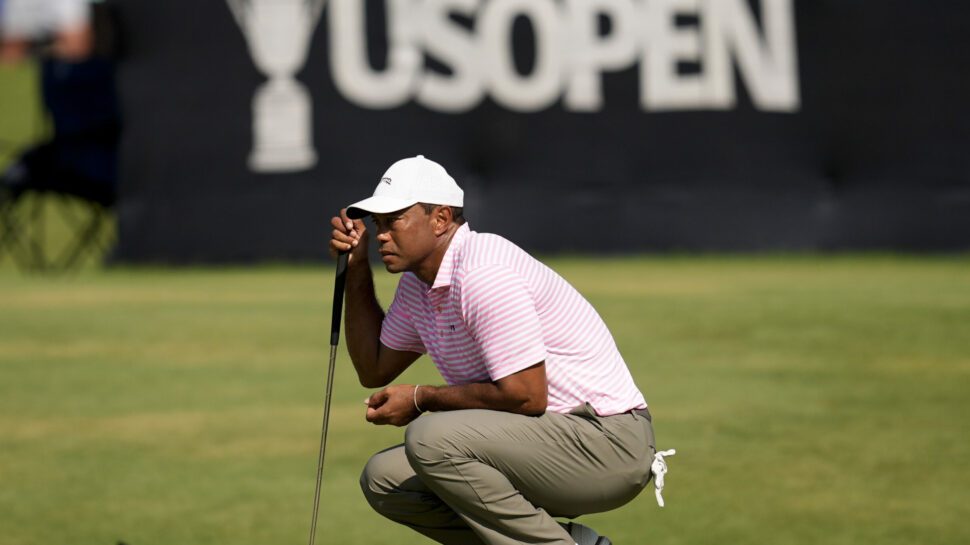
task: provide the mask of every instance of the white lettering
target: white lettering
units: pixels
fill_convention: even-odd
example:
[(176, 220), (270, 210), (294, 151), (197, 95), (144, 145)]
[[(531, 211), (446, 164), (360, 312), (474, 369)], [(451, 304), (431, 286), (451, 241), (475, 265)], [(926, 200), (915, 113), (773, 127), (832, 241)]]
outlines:
[[(791, 112), (800, 107), (793, 0), (760, 0), (760, 29), (749, 0), (386, 0), (389, 50), (387, 68), (377, 71), (368, 63), (364, 3), (358, 0), (329, 0), (330, 60), (335, 87), (350, 101), (367, 108), (395, 108), (412, 99), (432, 110), (457, 114), (474, 108), (488, 95), (499, 104), (514, 111), (533, 112), (548, 108), (561, 98), (565, 110), (595, 112), (604, 108), (602, 74), (639, 66), (641, 108), (646, 111), (709, 109), (729, 109), (735, 106), (737, 84), (745, 85), (754, 106), (761, 110)], [(512, 29), (518, 19), (527, 20), (534, 37), (534, 65), (523, 75), (514, 65)], [(424, 52), (446, 68), (444, 73), (423, 66)], [(454, 14), (473, 21), (470, 29), (454, 20)], [(601, 32), (600, 19), (608, 21), (608, 31)], [(741, 81), (735, 81), (735, 65)]]
[(362, 106), (377, 109), (400, 106), (410, 99), (415, 87), (417, 71), (423, 60), (416, 43), (414, 17), (420, 16), (415, 11), (415, 2), (408, 0), (384, 0), (387, 11), (389, 48), (386, 70), (382, 72), (375, 71), (370, 65), (367, 52), (367, 39), (364, 13), (365, 3), (358, 0), (331, 0), (329, 4), (330, 62), (335, 86), (345, 97)]
[[(699, 108), (715, 108), (719, 106), (710, 101), (710, 73), (705, 71), (702, 63), (700, 34), (695, 26), (676, 26), (677, 15), (700, 17), (700, 0), (652, 0), (645, 3), (642, 18), (644, 22), (644, 61), (641, 65), (641, 103), (646, 110), (669, 110)], [(700, 72), (681, 74), (678, 65), (682, 62), (702, 64)]]
[[(561, 88), (561, 48), (559, 40), (559, 23), (556, 8), (551, 0), (494, 0), (485, 4), (481, 19), (481, 32), (490, 90), (495, 101), (515, 111), (540, 111), (555, 102)], [(524, 16), (530, 21), (535, 39), (535, 61), (531, 74), (520, 76), (515, 66), (512, 48), (512, 26), (517, 16)]]
[(482, 100), (485, 90), (485, 76), (478, 70), (479, 44), (466, 29), (458, 27), (449, 20), (450, 13), (456, 13), (470, 17), (474, 16), (479, 0), (425, 0), (421, 34), (424, 38), (424, 45), (427, 52), (451, 69), (452, 75), (442, 75), (432, 71), (426, 72), (420, 83), (416, 97), (417, 102), (431, 109), (447, 112), (460, 112), (470, 110)]
[[(627, 68), (634, 63), (637, 50), (637, 40), (635, 28), (636, 10), (632, 0), (568, 0), (565, 7), (568, 12), (569, 28), (568, 36), (565, 40), (567, 84), (564, 100), (565, 108), (575, 111), (597, 111), (603, 108), (602, 81), (600, 76), (603, 71)], [(599, 30), (599, 15), (605, 16), (611, 26), (607, 35), (601, 36)]]
[(734, 105), (734, 86), (729, 51), (734, 53), (742, 79), (746, 84), (753, 103), (757, 108), (774, 111), (796, 111), (799, 105), (798, 81), (793, 11), (792, 0), (761, 0), (764, 41), (760, 38), (753, 16), (744, 0), (719, 0), (709, 3), (705, 19), (709, 19), (706, 40), (712, 47), (706, 55), (710, 71), (717, 76), (713, 79), (720, 87), (717, 93), (724, 100), (722, 106), (726, 108)]

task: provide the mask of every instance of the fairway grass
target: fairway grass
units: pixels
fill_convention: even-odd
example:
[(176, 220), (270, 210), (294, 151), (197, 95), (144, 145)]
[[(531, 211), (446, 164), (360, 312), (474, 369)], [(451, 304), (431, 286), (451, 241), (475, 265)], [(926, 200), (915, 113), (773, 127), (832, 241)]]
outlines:
[[(660, 449), (675, 448), (661, 510), (649, 490), (620, 510), (580, 518), (618, 544), (953, 544), (970, 542), (970, 257), (781, 257), (557, 258), (548, 261), (600, 310), (650, 404)], [(219, 269), (88, 269), (69, 277), (31, 277), (0, 268), (0, 545), (105, 544), (277, 545), (305, 543), (308, 538), (328, 354), (332, 266)], [(356, 485), (360, 470), (371, 453), (402, 440), (403, 430), (366, 424), (363, 401), (369, 392), (357, 383), (344, 348), (339, 351), (317, 542), (408, 545), (431, 542), (372, 513)], [(399, 382), (442, 383), (429, 360), (423, 357)], [(381, 271), (376, 274), (382, 303), (389, 304), (396, 279)]]

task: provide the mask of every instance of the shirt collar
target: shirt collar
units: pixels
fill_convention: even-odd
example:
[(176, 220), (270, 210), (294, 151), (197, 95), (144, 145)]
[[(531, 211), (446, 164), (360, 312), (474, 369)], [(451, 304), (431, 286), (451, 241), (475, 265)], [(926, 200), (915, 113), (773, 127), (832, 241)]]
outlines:
[(434, 282), (431, 287), (432, 290), (440, 288), (449, 287), (451, 283), (454, 271), (460, 263), (461, 257), (461, 251), (470, 233), (470, 229), (467, 223), (463, 223), (453, 236), (443, 257)]

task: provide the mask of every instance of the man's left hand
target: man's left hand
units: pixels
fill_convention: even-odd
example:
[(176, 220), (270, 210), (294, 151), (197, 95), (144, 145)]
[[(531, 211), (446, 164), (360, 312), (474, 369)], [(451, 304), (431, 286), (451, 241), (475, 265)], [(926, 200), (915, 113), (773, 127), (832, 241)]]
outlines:
[(380, 425), (388, 424), (396, 426), (404, 426), (408, 424), (420, 415), (413, 400), (415, 386), (409, 385), (394, 385), (383, 389), (373, 394), (365, 401), (368, 406), (366, 413), (366, 420), (372, 423)]

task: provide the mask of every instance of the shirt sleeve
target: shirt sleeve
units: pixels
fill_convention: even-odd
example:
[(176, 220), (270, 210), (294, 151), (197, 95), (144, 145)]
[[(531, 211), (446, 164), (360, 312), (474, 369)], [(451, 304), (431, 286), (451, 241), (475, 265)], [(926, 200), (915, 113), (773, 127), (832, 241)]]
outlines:
[(90, 13), (91, 9), (89, 0), (56, 0), (51, 3), (54, 7), (56, 22), (59, 29), (65, 29), (87, 24), (90, 22)]
[(0, 0), (0, 30), (7, 38), (22, 39), (38, 39), (44, 35), (78, 27), (89, 23), (90, 17), (90, 7), (87, 0)]
[(414, 352), (424, 354), (427, 350), (415, 326), (412, 312), (410, 307), (415, 304), (416, 298), (415, 287), (408, 276), (403, 276), (397, 287), (394, 298), (383, 320), (380, 338), (381, 343), (394, 350)]
[(461, 310), (466, 326), (473, 337), (479, 343), (490, 377), (494, 381), (515, 373), (545, 360), (547, 355), (540, 322), (533, 298), (524, 279), (510, 268), (499, 265), (490, 265), (475, 269), (466, 274), (461, 287)]

